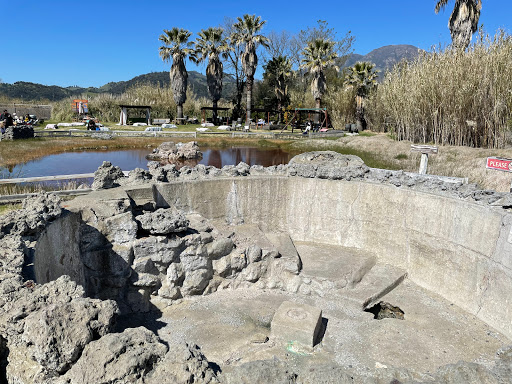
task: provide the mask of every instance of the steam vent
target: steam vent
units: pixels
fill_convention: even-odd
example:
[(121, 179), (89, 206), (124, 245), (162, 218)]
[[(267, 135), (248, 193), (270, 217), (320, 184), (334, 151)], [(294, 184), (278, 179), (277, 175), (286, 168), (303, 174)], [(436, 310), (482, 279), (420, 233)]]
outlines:
[(201, 165), (180, 168), (149, 163), (149, 170), (135, 169), (126, 178), (118, 167), (105, 163), (97, 170), (92, 193), (63, 203), (53, 194), (42, 194), (24, 202), (23, 207), (0, 218), (0, 382), (59, 384), (124, 383), (483, 383), (512, 383), (512, 194), (482, 191), (459, 180), (369, 168), (357, 157), (328, 152), (310, 152), (295, 157), (288, 165), (265, 168), (242, 163), (220, 169)]

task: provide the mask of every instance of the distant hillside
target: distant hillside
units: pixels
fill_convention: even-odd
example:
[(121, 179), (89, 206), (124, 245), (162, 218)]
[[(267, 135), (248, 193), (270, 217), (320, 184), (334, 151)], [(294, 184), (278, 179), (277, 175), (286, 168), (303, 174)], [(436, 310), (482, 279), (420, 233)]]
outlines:
[[(70, 97), (78, 97), (85, 94), (89, 96), (102, 93), (117, 94), (121, 94), (131, 87), (140, 84), (150, 84), (162, 87), (168, 87), (170, 82), (169, 72), (154, 72), (137, 76), (127, 81), (113, 82), (108, 83), (98, 88), (94, 87), (85, 88), (77, 87), (70, 87), (48, 86), (40, 84), (25, 82), (17, 82), (13, 84), (0, 83), (0, 96), (4, 96), (21, 99), (28, 101), (44, 100), (57, 101)], [(207, 86), (206, 76), (194, 71), (190, 71), (188, 81), (193, 93), (198, 97), (209, 97)], [(234, 82), (230, 77), (225, 77), (224, 81), (223, 94), (223, 98), (230, 98), (235, 87)]]
[[(110, 82), (98, 88), (94, 87), (89, 88), (49, 86), (26, 82), (17, 82), (13, 84), (0, 83), (0, 96), (4, 96), (31, 101), (44, 100), (57, 101), (71, 96), (76, 97), (83, 95), (91, 96), (99, 93), (121, 94), (129, 88), (138, 84), (150, 84), (162, 87), (168, 87), (170, 82), (168, 71), (163, 72), (154, 72), (140, 75), (126, 81)], [(369, 61), (374, 63), (378, 69), (383, 72), (402, 60), (414, 60), (418, 55), (419, 48), (409, 45), (390, 45), (375, 49), (366, 55), (350, 54), (343, 67), (353, 66), (357, 61)], [(206, 76), (195, 71), (189, 71), (189, 84), (192, 91), (197, 97), (209, 97), (207, 86)], [(234, 93), (235, 83), (231, 77), (224, 77), (223, 98), (230, 99)]]
[(409, 45), (388, 45), (371, 51), (371, 52), (364, 56), (357, 54), (351, 54), (343, 66), (348, 67), (352, 66), (359, 61), (368, 61), (374, 63), (377, 69), (384, 72), (389, 69), (390, 69), (397, 63), (404, 59), (410, 61), (415, 60), (421, 50), (415, 46)]

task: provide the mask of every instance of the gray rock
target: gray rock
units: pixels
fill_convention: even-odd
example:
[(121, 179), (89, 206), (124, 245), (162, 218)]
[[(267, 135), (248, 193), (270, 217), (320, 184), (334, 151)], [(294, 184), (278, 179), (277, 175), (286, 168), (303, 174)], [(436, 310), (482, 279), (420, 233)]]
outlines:
[(127, 186), (132, 185), (137, 185), (149, 182), (151, 182), (152, 178), (152, 174), (148, 171), (145, 170), (141, 168), (134, 168), (136, 169), (130, 171), (127, 177), (118, 180), (121, 185)]
[(173, 262), (177, 261), (180, 253), (185, 249), (185, 240), (178, 237), (151, 236), (146, 238), (136, 239), (133, 243), (134, 256), (135, 260), (148, 257), (156, 264), (166, 266)]
[(25, 318), (31, 314), (52, 305), (68, 303), (74, 299), (85, 297), (83, 287), (70, 280), (69, 276), (61, 276), (60, 278), (44, 285), (27, 284), (21, 289), (16, 290), (6, 297), (2, 297), (5, 301), (0, 308), (0, 330), (8, 328), (4, 333), (13, 334), (21, 334), (23, 331)]
[(114, 301), (103, 301), (91, 299), (79, 298), (70, 302), (50, 305), (28, 316), (25, 321), (24, 332), (22, 337), (23, 341), (29, 345), (31, 356), (50, 374), (65, 372), (79, 357), (83, 349), (89, 342), (110, 332), (118, 310)]
[(262, 250), (259, 246), (255, 245), (249, 246), (246, 252), (249, 263), (259, 262), (262, 258)]
[(198, 146), (196, 141), (190, 141), (192, 142), (183, 143), (165, 142), (161, 144), (150, 154), (145, 157), (152, 160), (172, 161), (190, 159), (194, 159), (201, 158), (202, 154)]
[(152, 332), (142, 327), (137, 328), (130, 328), (119, 334), (109, 334), (96, 341), (89, 343), (85, 348), (80, 358), (66, 374), (63, 378), (70, 384), (87, 384), (128, 383), (143, 382), (143, 377), (149, 372), (153, 370), (158, 362), (163, 359), (168, 349)]
[(211, 259), (215, 260), (227, 255), (233, 250), (234, 246), (233, 242), (230, 238), (223, 237), (216, 239), (207, 245), (207, 249), (208, 255)]
[(190, 223), (183, 213), (171, 208), (165, 209), (161, 208), (154, 212), (148, 212), (136, 217), (142, 228), (152, 234), (159, 234), (166, 235), (164, 234), (183, 232), (187, 230)]
[(160, 384), (164, 383), (185, 384), (193, 383), (210, 384), (219, 382), (207, 359), (201, 352), (200, 348), (196, 345), (191, 346), (185, 343), (176, 345), (172, 345), (162, 361), (156, 367), (156, 368), (145, 377), (143, 383), (146, 384)]
[(119, 180), (125, 177), (121, 169), (117, 166), (113, 166), (110, 162), (104, 161), (102, 165), (95, 171), (94, 176), (94, 180), (91, 187), (94, 190), (113, 188), (119, 186)]
[(291, 159), (288, 165), (288, 171), (290, 175), (310, 178), (345, 179), (349, 180), (353, 178), (361, 178), (370, 170), (359, 157), (351, 155), (344, 155), (331, 151), (317, 151), (315, 152), (309, 152), (298, 155)]
[(210, 280), (213, 276), (212, 270), (206, 269), (198, 269), (186, 273), (183, 285), (181, 288), (181, 292), (183, 296), (194, 295), (198, 295), (202, 294), (205, 288), (207, 287)]
[(61, 201), (59, 197), (52, 193), (41, 193), (37, 195), (26, 199), (22, 202), (22, 209), (10, 211), (5, 215), (0, 218), (0, 231), (4, 234), (30, 235), (42, 230), (49, 222), (60, 216), (62, 211), (60, 205)]
[(136, 239), (138, 227), (137, 223), (135, 221), (131, 212), (124, 213), (107, 218), (98, 226), (100, 230), (111, 243), (120, 244), (126, 244)]

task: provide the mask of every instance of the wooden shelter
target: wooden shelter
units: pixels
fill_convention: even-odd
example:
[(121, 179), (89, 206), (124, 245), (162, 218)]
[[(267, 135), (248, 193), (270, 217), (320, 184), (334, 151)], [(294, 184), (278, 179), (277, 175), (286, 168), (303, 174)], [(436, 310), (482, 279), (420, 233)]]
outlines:
[(120, 120), (119, 124), (122, 125), (127, 125), (128, 121), (128, 109), (146, 109), (146, 116), (145, 121), (146, 119), (146, 124), (148, 124), (149, 126), (150, 122), (151, 106), (131, 105), (119, 105), (121, 109)]
[[(231, 108), (221, 107), (215, 107), (217, 108), (211, 107), (201, 107), (201, 110), (202, 122), (206, 122), (206, 111), (229, 111), (230, 109)], [(225, 116), (222, 118), (221, 119), (218, 115), (217, 118), (221, 120), (221, 122), (224, 118), (227, 126), (229, 123), (229, 116)]]
[(327, 108), (295, 108), (293, 118), (284, 126), (283, 130), (287, 129), (288, 126), (292, 126), (292, 133), (295, 126), (300, 122), (302, 114), (307, 113), (308, 115), (308, 120), (311, 120), (311, 114), (324, 114), (323, 119), (319, 125), (321, 127), (328, 128), (328, 117)]

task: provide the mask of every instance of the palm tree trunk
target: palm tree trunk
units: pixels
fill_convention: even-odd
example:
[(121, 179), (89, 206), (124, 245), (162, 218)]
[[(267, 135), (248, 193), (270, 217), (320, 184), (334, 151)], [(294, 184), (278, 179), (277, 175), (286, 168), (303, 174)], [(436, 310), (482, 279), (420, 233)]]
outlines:
[[(320, 114), (318, 111), (314, 116), (314, 122), (315, 124), (319, 124), (320, 122)], [(321, 108), (321, 100), (322, 99), (318, 98), (316, 99), (315, 100), (316, 104), (316, 108)]]
[(278, 111), (278, 124), (281, 124), (282, 118), (282, 105), (280, 100), (278, 100), (278, 105), (277, 103)]
[(183, 105), (177, 105), (177, 118), (183, 118)]
[(217, 124), (217, 110), (218, 102), (217, 100), (213, 100), (213, 123), (216, 124)]
[(247, 78), (246, 86), (247, 88), (246, 110), (247, 112), (246, 122), (246, 126), (249, 126), (250, 124), (251, 119), (252, 99), (253, 82), (253, 78)]

